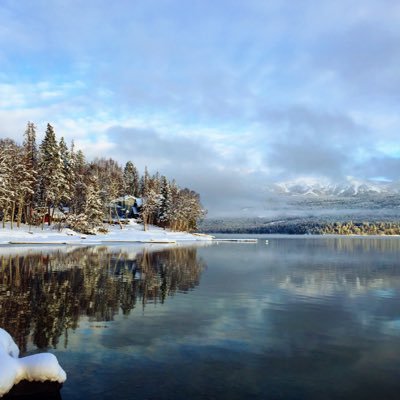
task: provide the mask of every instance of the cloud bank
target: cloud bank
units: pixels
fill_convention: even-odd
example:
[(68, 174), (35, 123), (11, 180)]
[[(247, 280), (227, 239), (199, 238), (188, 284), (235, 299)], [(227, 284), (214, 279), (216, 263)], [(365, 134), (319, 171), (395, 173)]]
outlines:
[(350, 175), (363, 179), (384, 179), (397, 181), (400, 161), (398, 94), (400, 90), (399, 66), (400, 6), (396, 1), (355, 0), (350, 10), (347, 1), (323, 2), (308, 0), (297, 3), (285, 0), (240, 2), (224, 0), (215, 2), (172, 0), (120, 1), (112, 5), (104, 0), (38, 1), (33, 3), (4, 1), (0, 6), (0, 136), (21, 139), (27, 121), (37, 122), (39, 134), (43, 134), (47, 121), (54, 124), (57, 134), (75, 142), (91, 158), (97, 156), (114, 157), (122, 163), (132, 159), (142, 170), (146, 164), (152, 172), (159, 171), (200, 192), (210, 215), (243, 214), (244, 210), (265, 208), (265, 192), (269, 183), (306, 176), (325, 178), (339, 181)]

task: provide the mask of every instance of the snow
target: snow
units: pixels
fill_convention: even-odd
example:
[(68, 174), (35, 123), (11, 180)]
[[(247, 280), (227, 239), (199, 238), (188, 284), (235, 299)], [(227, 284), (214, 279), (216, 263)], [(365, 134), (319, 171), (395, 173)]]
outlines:
[(312, 196), (316, 197), (325, 196), (341, 196), (348, 197), (362, 195), (377, 195), (394, 194), (399, 192), (398, 188), (394, 185), (387, 182), (382, 182), (367, 180), (363, 180), (357, 179), (351, 176), (347, 176), (344, 180), (337, 182), (324, 178), (306, 177), (300, 177), (290, 181), (275, 183), (271, 188), (272, 192), (289, 195), (304, 196)]
[(127, 225), (123, 225), (123, 229), (118, 225), (107, 226), (109, 232), (105, 234), (100, 233), (96, 235), (86, 235), (80, 234), (70, 229), (64, 229), (59, 232), (56, 224), (50, 227), (46, 225), (43, 230), (39, 227), (33, 227), (29, 228), (26, 224), (18, 228), (14, 224), (14, 229), (10, 229), (9, 224), (3, 230), (0, 226), (0, 244), (83, 244), (87, 245), (92, 244), (103, 244), (119, 242), (166, 242), (203, 241), (208, 241), (212, 240), (212, 236), (191, 234), (187, 232), (174, 232), (150, 225), (149, 224), (147, 232), (143, 230), (143, 225), (139, 224), (134, 220), (130, 220)]
[(14, 341), (7, 331), (0, 328), (0, 397), (9, 392), (13, 386), (23, 380), (34, 381), (50, 381), (62, 383), (66, 381), (66, 374), (59, 364), (56, 357), (52, 354), (48, 353), (42, 353), (20, 358), (18, 358), (19, 350)]

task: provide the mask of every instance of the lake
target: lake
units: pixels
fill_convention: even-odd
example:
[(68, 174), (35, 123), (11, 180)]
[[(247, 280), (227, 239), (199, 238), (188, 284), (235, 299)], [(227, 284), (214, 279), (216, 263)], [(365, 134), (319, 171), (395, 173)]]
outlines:
[(11, 333), (25, 355), (46, 350), (53, 352), (69, 376), (61, 391), (61, 399), (175, 399), (399, 399), (400, 388), (400, 238), (300, 237), (259, 237), (258, 243), (222, 243), (168, 247), (159, 246), (65, 247), (31, 248), (23, 247), (0, 247), (0, 325)]

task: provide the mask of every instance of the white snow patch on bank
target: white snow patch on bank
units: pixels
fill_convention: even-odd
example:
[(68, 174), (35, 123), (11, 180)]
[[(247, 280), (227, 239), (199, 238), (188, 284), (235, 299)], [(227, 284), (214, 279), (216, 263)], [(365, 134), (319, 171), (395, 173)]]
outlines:
[(150, 225), (147, 231), (144, 231), (143, 226), (132, 220), (121, 229), (119, 225), (106, 226), (109, 232), (104, 234), (100, 233), (96, 235), (85, 235), (75, 232), (69, 228), (58, 231), (57, 225), (51, 226), (45, 226), (43, 230), (39, 227), (30, 227), (22, 224), (20, 228), (15, 227), (11, 229), (8, 223), (5, 229), (0, 228), (0, 244), (8, 244), (12, 243), (19, 244), (103, 244), (121, 242), (153, 242), (164, 243), (191, 241), (208, 241), (212, 240), (212, 236), (191, 234), (187, 232), (175, 232), (154, 226)]
[(18, 358), (19, 354), (19, 349), (8, 332), (0, 328), (0, 397), (9, 392), (13, 386), (23, 380), (32, 381), (50, 381), (62, 383), (66, 381), (66, 374), (59, 364), (56, 357), (52, 354), (48, 353), (42, 353), (20, 358)]

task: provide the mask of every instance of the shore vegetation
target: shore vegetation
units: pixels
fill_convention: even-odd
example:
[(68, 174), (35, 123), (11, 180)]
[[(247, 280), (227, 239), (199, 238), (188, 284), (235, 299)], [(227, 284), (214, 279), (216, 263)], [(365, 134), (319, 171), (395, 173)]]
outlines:
[[(192, 231), (196, 229), (198, 221), (206, 214), (200, 202), (200, 195), (190, 188), (181, 188), (176, 181), (158, 173), (150, 174), (146, 166), (144, 173), (140, 175), (134, 163), (129, 160), (123, 167), (113, 158), (97, 158), (88, 162), (82, 150), (76, 150), (73, 142), (68, 146), (62, 136), (58, 141), (52, 124), (48, 124), (43, 140), (37, 145), (35, 124), (28, 121), (22, 145), (9, 138), (0, 140), (0, 220), (4, 229), (9, 224), (11, 229), (22, 224), (37, 226), (56, 224), (61, 228), (69, 227), (77, 231), (88, 234), (107, 231), (105, 223), (118, 223), (122, 230), (125, 217), (133, 213), (135, 218), (142, 222), (145, 230), (150, 224), (176, 231)], [(125, 208), (116, 200), (128, 198), (134, 199), (134, 203)]]

